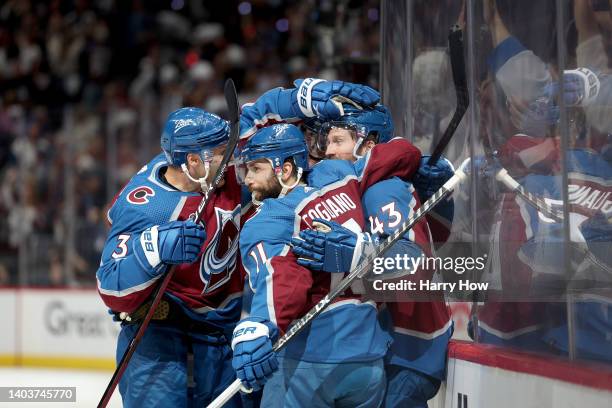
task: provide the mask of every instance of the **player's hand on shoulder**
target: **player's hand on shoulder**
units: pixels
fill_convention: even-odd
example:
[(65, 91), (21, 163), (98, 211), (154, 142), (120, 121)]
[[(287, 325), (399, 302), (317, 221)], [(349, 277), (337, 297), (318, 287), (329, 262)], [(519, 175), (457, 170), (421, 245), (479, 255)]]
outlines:
[(309, 229), (301, 231), (298, 238), (294, 237), (291, 242), (294, 254), (298, 257), (298, 264), (313, 270), (335, 273), (343, 273), (348, 272), (357, 265), (358, 261), (373, 249), (375, 243), (371, 235), (367, 233), (357, 233), (335, 222), (314, 218), (313, 225), (317, 229)]
[(356, 104), (362, 107), (372, 106), (379, 102), (380, 98), (379, 92), (368, 86), (336, 80), (330, 81), (314, 78), (308, 78), (304, 79), (299, 79), (294, 82), (296, 88), (295, 97), (292, 102), (298, 107), (294, 110), (304, 117), (317, 117), (323, 120), (332, 120), (337, 119), (344, 114), (342, 104), (347, 102)]
[[(262, 388), (265, 383), (278, 368), (278, 361), (275, 353), (273, 349), (271, 337), (274, 333), (270, 334), (272, 323), (265, 324), (248, 318), (241, 321), (234, 330), (231, 344), (233, 352), (232, 365), (243, 385), (248, 390), (256, 391)], [(275, 332), (276, 330), (273, 326), (271, 331)]]

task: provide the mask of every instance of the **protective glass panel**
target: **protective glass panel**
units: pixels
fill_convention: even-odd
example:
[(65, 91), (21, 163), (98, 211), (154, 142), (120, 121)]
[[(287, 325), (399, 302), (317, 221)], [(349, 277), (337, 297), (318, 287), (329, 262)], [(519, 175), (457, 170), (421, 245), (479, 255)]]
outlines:
[[(472, 141), (477, 157), (475, 161), (476, 178), (471, 197), (481, 211), (476, 223), (477, 240), (486, 250), (487, 262), (480, 281), (488, 284), (486, 292), (481, 294), (477, 308), (477, 326), (473, 327), (474, 336), (481, 342), (541, 352), (558, 354), (560, 350), (551, 343), (549, 331), (566, 321), (564, 245), (563, 239), (564, 225), (560, 217), (546, 216), (541, 207), (546, 203), (544, 187), (561, 195), (562, 164), (559, 160), (560, 132), (560, 110), (554, 88), (560, 62), (557, 44), (556, 6), (554, 1), (531, 2), (521, 1), (478, 1), (471, 4), (471, 22), (475, 40), (474, 61), (478, 66), (478, 91), (475, 103), (478, 108), (478, 138)], [(555, 243), (551, 245), (550, 237), (555, 237)]]
[(569, 4), (563, 26), (566, 37), (567, 64), (559, 80), (558, 98), (562, 107), (562, 118), (567, 130), (565, 149), (565, 195), (568, 243), (566, 256), (568, 263), (569, 341), (564, 342), (564, 333), (559, 329), (554, 332), (554, 339), (569, 350), (574, 358), (612, 362), (612, 255), (610, 251), (612, 244), (612, 106), (611, 46), (612, 20), (610, 2), (577, 0)]
[[(470, 157), (467, 180), (455, 190), (450, 235), (436, 244), (436, 257), (454, 259), (450, 270), (441, 266), (439, 280), (457, 287), (446, 290), (447, 300), (472, 302), (469, 326), (466, 303), (452, 303), (454, 309), (462, 311), (455, 323), (458, 336), (482, 342), (577, 358), (610, 360), (610, 311), (611, 263), (609, 250), (612, 231), (610, 226), (611, 130), (608, 95), (611, 18), (609, 1), (538, 1), (477, 0), (464, 2), (404, 2), (383, 6), (383, 33), (393, 29), (409, 40), (399, 51), (393, 45), (397, 39), (383, 34), (383, 87), (385, 102), (390, 105), (395, 117), (408, 123), (409, 136), (424, 153), (434, 151), (457, 106), (445, 29), (458, 21), (463, 28), (466, 72), (471, 105), (444, 153), (457, 166)], [(461, 289), (460, 281), (485, 284)], [(412, 85), (409, 94), (401, 87), (407, 80)], [(479, 266), (466, 273), (467, 261)], [(463, 257), (463, 265), (456, 264)]]

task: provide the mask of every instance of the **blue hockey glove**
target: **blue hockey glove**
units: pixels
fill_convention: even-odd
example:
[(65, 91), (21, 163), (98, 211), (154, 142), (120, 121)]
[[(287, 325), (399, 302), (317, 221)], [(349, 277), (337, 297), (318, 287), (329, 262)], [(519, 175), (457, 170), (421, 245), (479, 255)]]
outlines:
[[(597, 75), (592, 71), (586, 68), (581, 67), (573, 70), (565, 70), (563, 74), (564, 90), (563, 98), (566, 106), (580, 106), (584, 107), (590, 105), (598, 96), (600, 88), (600, 81)], [(555, 91), (558, 91), (558, 85), (554, 84), (556, 87)]]
[(139, 240), (134, 241), (134, 250), (140, 261), (144, 264), (149, 264), (151, 268), (155, 268), (161, 264), (181, 264), (194, 262), (197, 258), (206, 239), (206, 231), (202, 226), (191, 221), (174, 221), (165, 224), (151, 227), (142, 233)]
[(234, 330), (231, 344), (233, 351), (232, 366), (244, 386), (253, 391), (261, 389), (267, 380), (278, 368), (278, 361), (272, 347), (272, 343), (270, 337), (270, 327), (262, 323), (250, 320), (247, 318), (239, 323)]
[(313, 224), (319, 230), (304, 230), (299, 233), (301, 239), (292, 238), (293, 253), (298, 256), (297, 263), (310, 269), (334, 273), (345, 273), (356, 267), (360, 259), (370, 253), (374, 248), (374, 241), (369, 233), (356, 233), (335, 222), (315, 218)]
[(412, 180), (419, 196), (423, 202), (428, 199), (442, 187), (444, 183), (450, 179), (454, 174), (454, 169), (450, 161), (442, 157), (437, 161), (435, 165), (431, 166), (427, 164), (430, 156), (426, 155), (422, 156), (419, 168)]
[(309, 78), (305, 79), (299, 79), (294, 82), (296, 88), (295, 92), (295, 98), (291, 98), (295, 113), (302, 114), (302, 118), (317, 117), (325, 121), (338, 119), (345, 114), (342, 105), (343, 102), (352, 103), (364, 107), (375, 105), (380, 99), (380, 94), (375, 90), (368, 86), (350, 83), (336, 80), (330, 81), (314, 78)]

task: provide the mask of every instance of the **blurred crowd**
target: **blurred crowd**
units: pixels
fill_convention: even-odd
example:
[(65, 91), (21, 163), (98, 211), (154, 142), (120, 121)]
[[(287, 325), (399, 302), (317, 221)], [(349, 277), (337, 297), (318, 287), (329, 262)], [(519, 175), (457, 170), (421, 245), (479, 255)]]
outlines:
[(225, 78), (234, 78), (243, 104), (275, 86), (290, 86), (294, 79), (311, 76), (340, 77), (377, 86), (378, 20), (378, 1), (319, 0), (299, 1), (264, 0), (209, 2), (194, 0), (4, 0), (0, 5), (0, 218), (4, 220), (0, 225), (0, 285), (92, 286), (107, 228), (105, 208), (129, 177), (159, 149), (160, 128), (169, 113), (182, 106), (199, 106), (223, 116), (225, 107), (222, 89)]

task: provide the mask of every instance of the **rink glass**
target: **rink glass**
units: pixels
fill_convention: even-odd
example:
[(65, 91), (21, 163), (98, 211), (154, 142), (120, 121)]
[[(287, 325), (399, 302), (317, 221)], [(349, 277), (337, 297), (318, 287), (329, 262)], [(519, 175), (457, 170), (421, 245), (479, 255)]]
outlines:
[[(605, 99), (612, 91), (609, 85), (612, 25), (608, 2), (571, 1), (480, 1), (451, 2), (418, 0), (405, 2), (384, 2), (382, 7), (381, 50), (381, 87), (384, 103), (390, 107), (398, 136), (406, 136), (425, 153), (433, 150), (456, 108), (451, 67), (447, 51), (447, 29), (458, 20), (463, 26), (468, 85), (471, 105), (444, 153), (456, 166), (468, 157), (498, 159), (520, 184), (539, 193), (564, 214), (562, 222), (548, 223), (534, 209), (491, 177), (483, 177), (482, 161), (474, 161), (469, 182), (454, 194), (454, 219), (449, 240), (437, 250), (437, 257), (488, 257), (484, 270), (459, 274), (446, 271), (439, 277), (446, 282), (468, 279), (491, 284), (487, 291), (456, 291), (447, 294), (448, 299), (467, 303), (453, 303), (450, 307), (471, 309), (470, 315), (455, 321), (455, 337), (582, 359), (612, 362), (610, 338), (604, 331), (594, 334), (598, 341), (588, 345), (580, 341), (591, 325), (612, 328), (612, 276), (609, 271), (612, 238), (604, 226), (609, 224), (612, 173), (604, 171), (612, 156), (612, 113)], [(585, 67), (596, 73), (601, 83), (600, 97), (587, 106), (572, 104), (571, 83), (562, 81), (564, 71)], [(523, 53), (507, 60), (498, 49), (511, 35), (526, 49)], [(600, 163), (598, 175), (580, 173), (574, 166), (578, 155), (586, 155), (588, 164)], [(586, 220), (595, 219), (588, 247), (579, 239)], [(589, 253), (603, 259), (591, 260)], [(599, 210), (601, 218), (593, 218)]]

